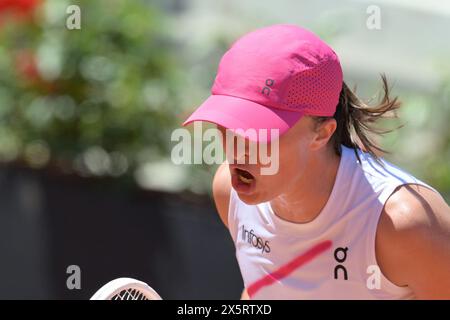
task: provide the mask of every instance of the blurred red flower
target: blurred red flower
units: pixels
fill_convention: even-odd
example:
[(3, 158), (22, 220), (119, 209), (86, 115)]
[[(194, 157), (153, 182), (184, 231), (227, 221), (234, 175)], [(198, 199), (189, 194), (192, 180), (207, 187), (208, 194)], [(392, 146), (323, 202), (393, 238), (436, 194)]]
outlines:
[(33, 52), (27, 50), (23, 50), (18, 52), (15, 56), (15, 65), (17, 72), (27, 80), (31, 81), (35, 81), (40, 79), (40, 77), (36, 62), (36, 58)]
[(6, 14), (10, 14), (16, 18), (22, 18), (27, 19), (31, 18), (35, 10), (43, 0), (0, 0), (0, 16)]
[(42, 0), (0, 0), (0, 12), (2, 12), (10, 10), (23, 13), (27, 13), (31, 12), (38, 6), (41, 1)]

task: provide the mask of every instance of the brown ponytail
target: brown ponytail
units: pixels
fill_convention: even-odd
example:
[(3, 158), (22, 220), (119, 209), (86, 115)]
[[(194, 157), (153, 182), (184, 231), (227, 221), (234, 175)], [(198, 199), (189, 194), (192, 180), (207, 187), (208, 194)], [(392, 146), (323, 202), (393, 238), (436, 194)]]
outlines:
[[(337, 127), (330, 141), (332, 144), (337, 154), (341, 155), (341, 145), (347, 146), (356, 150), (360, 149), (369, 153), (378, 160), (377, 152), (387, 153), (373, 139), (373, 135), (381, 135), (393, 131), (399, 127), (389, 130), (382, 130), (375, 127), (377, 120), (385, 118), (397, 118), (396, 112), (402, 103), (395, 96), (392, 100), (389, 96), (390, 90), (385, 75), (381, 75), (383, 90), (383, 97), (377, 105), (371, 106), (365, 103), (356, 96), (348, 87), (345, 83), (343, 83), (337, 108), (333, 117), (337, 123)], [(325, 121), (329, 117), (315, 117), (316, 121), (321, 122)]]

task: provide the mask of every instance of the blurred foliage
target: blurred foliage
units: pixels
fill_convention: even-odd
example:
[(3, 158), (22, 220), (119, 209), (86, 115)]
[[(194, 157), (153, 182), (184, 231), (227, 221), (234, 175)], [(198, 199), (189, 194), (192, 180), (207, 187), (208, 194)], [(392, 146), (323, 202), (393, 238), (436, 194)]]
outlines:
[[(133, 0), (64, 1), (60, 0), (34, 1), (0, 2), (0, 157), (2, 161), (24, 161), (32, 167), (55, 166), (67, 172), (75, 171), (83, 175), (100, 175), (125, 176), (133, 174), (140, 166), (163, 159), (170, 153), (170, 132), (180, 124), (180, 78), (177, 72), (180, 66), (176, 58), (177, 43), (168, 36), (165, 16), (147, 1)], [(81, 30), (67, 30), (66, 19), (71, 15), (65, 11), (73, 3), (81, 8)]]

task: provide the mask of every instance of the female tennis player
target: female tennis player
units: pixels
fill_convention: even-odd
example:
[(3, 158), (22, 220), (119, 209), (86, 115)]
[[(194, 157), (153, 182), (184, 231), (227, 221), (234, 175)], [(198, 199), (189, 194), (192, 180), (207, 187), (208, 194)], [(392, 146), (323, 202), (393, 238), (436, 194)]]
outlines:
[[(338, 56), (329, 46), (311, 32), (294, 25), (280, 24), (255, 30), (236, 41), (221, 59), (211, 95), (185, 122), (204, 121), (216, 124), (220, 130), (233, 132), (264, 129), (277, 131), (279, 166), (276, 174), (261, 175), (261, 168), (267, 165), (260, 162), (239, 164), (230, 157), (218, 169), (213, 182), (213, 194), (220, 217), (229, 230), (236, 248), (236, 255), (245, 286), (243, 297), (264, 299), (450, 299), (450, 208), (435, 189), (380, 157), (380, 148), (373, 139), (374, 125), (377, 120), (395, 112), (401, 103), (389, 97), (389, 88), (383, 76), (384, 96), (378, 105), (370, 106), (362, 102), (345, 84)], [(269, 144), (276, 140), (266, 137), (257, 141)], [(241, 134), (240, 138), (250, 142), (254, 138)]]

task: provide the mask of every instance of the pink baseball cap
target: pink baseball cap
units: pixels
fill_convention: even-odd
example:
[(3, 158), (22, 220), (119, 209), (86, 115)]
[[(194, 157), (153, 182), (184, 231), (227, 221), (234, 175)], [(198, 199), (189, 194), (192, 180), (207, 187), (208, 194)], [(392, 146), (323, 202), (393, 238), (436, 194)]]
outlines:
[[(195, 121), (207, 121), (235, 131), (239, 129), (245, 131), (249, 129), (279, 129), (278, 134), (283, 134), (305, 115), (326, 116), (333, 116), (336, 110), (343, 81), (342, 69), (337, 55), (328, 45), (312, 32), (298, 26), (289, 24), (280, 24), (258, 29), (245, 35), (233, 43), (231, 47), (222, 57), (210, 95), (182, 125), (186, 125)], [(258, 136), (247, 136), (251, 140), (258, 140)]]

